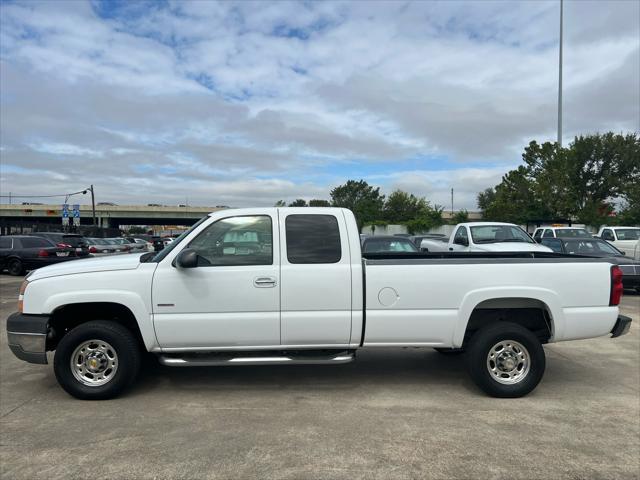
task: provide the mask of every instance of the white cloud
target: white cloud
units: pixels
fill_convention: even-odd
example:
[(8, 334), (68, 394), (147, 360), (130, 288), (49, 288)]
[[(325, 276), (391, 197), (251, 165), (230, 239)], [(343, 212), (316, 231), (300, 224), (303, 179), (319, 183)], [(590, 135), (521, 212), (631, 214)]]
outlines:
[[(364, 177), (386, 189), (404, 188), (426, 196), (435, 203), (448, 204), (448, 189), (455, 187), (458, 207), (474, 209), (476, 192), (498, 182), (501, 175), (518, 162), (523, 147), (531, 140), (554, 140), (556, 126), (558, 1), (528, 2), (248, 2), (230, 3), (183, 1), (164, 4), (96, 2), (37, 2), (3, 4), (0, 34), (0, 100), (1, 140), (2, 184), (20, 192), (56, 193), (94, 182), (106, 201), (182, 203), (187, 195), (198, 204), (265, 205), (280, 199), (327, 197), (330, 187), (354, 177)], [(640, 130), (640, 3), (614, 0), (606, 2), (565, 2), (565, 142), (581, 132)], [(43, 172), (50, 172), (51, 181), (40, 187)]]

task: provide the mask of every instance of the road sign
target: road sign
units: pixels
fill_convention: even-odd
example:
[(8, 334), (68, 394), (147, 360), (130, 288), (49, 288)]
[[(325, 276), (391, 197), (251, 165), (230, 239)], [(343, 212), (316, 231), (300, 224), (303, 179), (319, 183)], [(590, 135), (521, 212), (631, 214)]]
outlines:
[(64, 226), (68, 226), (69, 224), (69, 205), (67, 204), (63, 204), (62, 207), (62, 225)]
[(75, 226), (79, 226), (80, 224), (80, 211), (79, 204), (75, 204), (74, 203), (72, 212), (73, 218), (73, 225)]

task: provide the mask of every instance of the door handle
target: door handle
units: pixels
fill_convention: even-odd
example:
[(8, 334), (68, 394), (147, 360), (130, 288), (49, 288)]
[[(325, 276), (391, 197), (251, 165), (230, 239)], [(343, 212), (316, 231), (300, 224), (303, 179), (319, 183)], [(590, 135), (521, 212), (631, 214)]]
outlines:
[(275, 287), (276, 285), (276, 281), (275, 277), (258, 277), (254, 279), (254, 286), (260, 288), (268, 288)]

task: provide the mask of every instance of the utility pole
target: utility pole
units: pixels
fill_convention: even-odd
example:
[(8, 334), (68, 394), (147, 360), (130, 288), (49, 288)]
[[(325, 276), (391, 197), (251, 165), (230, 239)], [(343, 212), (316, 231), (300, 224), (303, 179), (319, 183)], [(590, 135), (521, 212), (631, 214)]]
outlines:
[(455, 189), (451, 188), (451, 218), (453, 218), (454, 212), (454, 190)]
[(563, 76), (562, 72), (563, 62), (563, 0), (560, 0), (560, 26), (559, 49), (559, 70), (558, 93), (558, 126), (557, 141), (558, 147), (562, 147), (562, 82)]
[(90, 186), (92, 205), (92, 224), (95, 228), (96, 224), (95, 205), (94, 188), (93, 184), (90, 185)]

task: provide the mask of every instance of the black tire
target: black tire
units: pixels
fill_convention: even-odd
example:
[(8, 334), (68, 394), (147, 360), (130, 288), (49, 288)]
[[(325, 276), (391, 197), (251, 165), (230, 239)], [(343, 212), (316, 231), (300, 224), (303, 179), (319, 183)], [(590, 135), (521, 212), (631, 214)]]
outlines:
[(10, 275), (17, 276), (23, 275), (24, 273), (24, 267), (20, 259), (15, 258), (8, 261), (7, 265), (7, 269)]
[[(509, 322), (499, 322), (483, 328), (478, 331), (471, 337), (467, 351), (467, 364), (469, 373), (473, 381), (488, 395), (501, 398), (514, 398), (521, 397), (529, 393), (538, 385), (544, 373), (546, 362), (544, 350), (540, 341), (533, 333), (520, 325)], [(501, 342), (515, 341), (525, 348), (528, 355), (528, 373), (525, 368), (526, 363), (521, 363), (512, 371), (515, 375), (519, 375), (523, 372), (521, 379), (515, 383), (505, 384), (497, 380), (498, 375), (492, 374), (489, 369), (489, 365), (493, 365), (497, 374), (501, 372), (492, 361), (489, 356), (494, 346)], [(509, 356), (509, 352), (505, 348), (504, 352)], [(518, 349), (517, 345), (510, 348)], [(497, 355), (503, 355), (498, 350)], [(494, 350), (494, 359), (497, 352)], [(507, 372), (501, 375), (509, 375)]]
[(466, 352), (464, 348), (434, 348), (434, 350), (443, 355), (448, 356), (460, 355)]
[[(121, 325), (114, 322), (97, 320), (82, 324), (73, 329), (62, 338), (57, 347), (54, 359), (54, 371), (58, 382), (65, 391), (76, 398), (88, 400), (101, 400), (114, 398), (131, 385), (139, 373), (141, 358), (141, 351), (138, 343), (132, 332)], [(77, 348), (85, 342), (95, 340), (106, 342), (115, 351), (117, 366), (112, 378), (102, 385), (86, 385), (74, 376), (71, 365), (71, 358)]]

